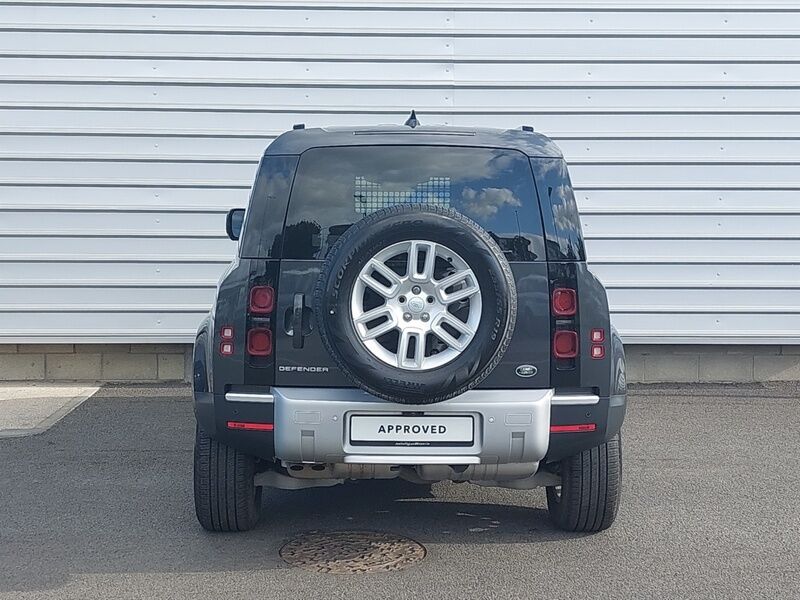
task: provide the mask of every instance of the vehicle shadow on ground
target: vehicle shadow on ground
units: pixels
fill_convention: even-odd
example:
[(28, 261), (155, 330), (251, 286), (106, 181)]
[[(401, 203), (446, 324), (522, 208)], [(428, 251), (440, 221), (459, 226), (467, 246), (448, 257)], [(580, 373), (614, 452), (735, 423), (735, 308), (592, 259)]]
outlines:
[(201, 529), (195, 518), (192, 497), (192, 458), (193, 422), (190, 403), (180, 399), (171, 401), (123, 400), (108, 398), (88, 401), (51, 430), (38, 436), (0, 441), (0, 491), (0, 592), (51, 589), (88, 574), (232, 572), (289, 568), (279, 557), (280, 546), (304, 532), (350, 530), (390, 532), (410, 537), (430, 547), (437, 544), (541, 543), (571, 537), (553, 529), (547, 519), (542, 490), (522, 491), (483, 488), (469, 484), (436, 484), (433, 488), (399, 480), (350, 482), (334, 487), (294, 491), (264, 490), (262, 519), (253, 531), (235, 534), (211, 534)]
[(276, 531), (275, 524), (271, 522), (270, 514), (281, 515), (284, 524), (277, 529), (286, 534), (299, 530), (365, 529), (390, 531), (410, 536), (421, 542), (485, 543), (538, 542), (564, 538), (566, 534), (553, 530), (545, 509), (529, 504), (543, 502), (543, 493), (539, 491), (517, 491), (483, 488), (469, 484), (455, 484), (445, 483), (429, 486), (414, 484), (398, 479), (379, 481), (350, 481), (336, 487), (298, 491), (265, 490), (263, 501), (264, 517), (258, 527)]

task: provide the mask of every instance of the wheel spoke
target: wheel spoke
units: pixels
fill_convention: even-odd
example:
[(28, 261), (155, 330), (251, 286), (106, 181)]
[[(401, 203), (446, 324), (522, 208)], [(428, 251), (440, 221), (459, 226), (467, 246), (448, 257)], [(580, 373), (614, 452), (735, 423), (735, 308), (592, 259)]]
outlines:
[[(386, 321), (370, 329), (366, 329), (359, 332), (363, 341), (375, 339), (391, 331), (397, 327), (397, 324), (390, 314), (390, 318)], [(359, 328), (360, 331), (363, 328)]]
[[(449, 346), (459, 351), (464, 349), (469, 343), (474, 335), (474, 331), (463, 322), (448, 312), (441, 312), (437, 317), (431, 326), (432, 332)], [(443, 327), (444, 322), (461, 334), (458, 338), (454, 337), (448, 330)]]
[(446, 322), (458, 331), (464, 335), (470, 336), (474, 335), (474, 331), (465, 323), (459, 319), (454, 315), (448, 312), (440, 313), (440, 320)]
[[(445, 304), (449, 304), (469, 297), (479, 292), (479, 288), (471, 271), (463, 270), (444, 278), (436, 282), (436, 290), (441, 302)], [(448, 293), (444, 290), (461, 283), (461, 289)]]
[[(363, 269), (359, 277), (367, 285), (376, 292), (385, 298), (390, 298), (394, 297), (401, 282), (400, 276), (383, 263), (372, 258), (367, 265), (369, 268)], [(373, 269), (391, 283), (388, 287), (378, 280), (372, 274)]]
[(389, 320), (392, 320), (392, 314), (390, 309), (387, 305), (383, 305), (370, 310), (362, 314), (354, 319), (355, 323), (364, 325), (382, 316), (387, 316)]
[[(422, 366), (422, 362), (424, 357), (424, 348), (422, 331), (410, 329), (404, 329), (401, 333), (398, 345), (397, 362), (397, 366), (401, 368), (409, 368), (418, 369)], [(409, 358), (409, 350), (412, 338), (416, 342), (411, 350), (411, 355)]]
[(469, 271), (465, 270), (460, 270), (439, 280), (435, 281), (435, 286), (437, 290), (443, 291), (449, 287), (462, 281), (469, 275)]
[(448, 304), (471, 297), (479, 291), (478, 287), (470, 278), (465, 281), (462, 288), (449, 294), (445, 294), (443, 301)]
[[(430, 281), (433, 277), (436, 254), (436, 244), (432, 242), (418, 241), (413, 241), (409, 251), (409, 267), (408, 271), (411, 279), (415, 281), (424, 282)], [(422, 270), (418, 271), (419, 262), (421, 253), (425, 253), (425, 257)]]

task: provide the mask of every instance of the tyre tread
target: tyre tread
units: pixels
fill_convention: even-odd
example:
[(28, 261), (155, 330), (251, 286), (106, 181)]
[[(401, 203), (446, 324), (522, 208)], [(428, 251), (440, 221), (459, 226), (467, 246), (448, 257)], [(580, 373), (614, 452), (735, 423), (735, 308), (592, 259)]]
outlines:
[(580, 532), (596, 532), (606, 529), (612, 525), (616, 517), (620, 497), (622, 472), (621, 463), (621, 439), (619, 433), (606, 442), (561, 461), (561, 473), (562, 481), (560, 498), (553, 487), (547, 489), (548, 510), (554, 524), (564, 530)]
[(194, 495), (196, 516), (202, 527), (210, 531), (244, 531), (252, 528), (257, 523), (260, 511), (260, 488), (256, 488), (254, 482), (256, 459), (213, 439), (198, 427), (196, 433), (194, 456)]

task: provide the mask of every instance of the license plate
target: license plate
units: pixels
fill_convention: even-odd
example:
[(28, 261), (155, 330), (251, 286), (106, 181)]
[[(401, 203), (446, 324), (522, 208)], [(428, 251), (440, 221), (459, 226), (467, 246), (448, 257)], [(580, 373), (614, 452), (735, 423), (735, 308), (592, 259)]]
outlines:
[(416, 416), (365, 415), (351, 417), (350, 426), (350, 443), (359, 444), (388, 445), (471, 445), (474, 439), (474, 421), (472, 416)]

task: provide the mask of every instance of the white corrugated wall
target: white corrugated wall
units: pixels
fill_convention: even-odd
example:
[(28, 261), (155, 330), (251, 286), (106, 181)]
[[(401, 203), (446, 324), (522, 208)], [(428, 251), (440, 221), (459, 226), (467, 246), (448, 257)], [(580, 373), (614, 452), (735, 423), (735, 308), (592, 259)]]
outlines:
[(269, 140), (298, 121), (308, 125), (400, 123), (413, 106), (424, 123), (510, 127), (530, 124), (555, 138), (570, 163), (593, 268), (607, 286), (616, 324), (627, 342), (674, 343), (799, 343), (800, 337), (800, 4), (796, 2), (398, 2), (48, 1), (1, 2), (0, 8), (0, 342), (189, 342), (213, 295), (218, 276), (235, 250), (224, 234), (224, 212), (245, 204), (257, 160)]

